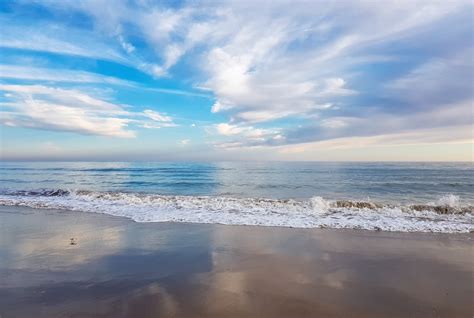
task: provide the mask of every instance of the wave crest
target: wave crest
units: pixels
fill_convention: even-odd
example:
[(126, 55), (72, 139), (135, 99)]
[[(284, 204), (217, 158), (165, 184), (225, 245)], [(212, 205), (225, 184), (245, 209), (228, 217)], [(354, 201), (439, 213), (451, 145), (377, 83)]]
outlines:
[(473, 206), (460, 206), (459, 198), (451, 195), (440, 199), (437, 204), (389, 205), (366, 201), (358, 201), (344, 200), (332, 201), (316, 196), (308, 200), (282, 200), (258, 198), (240, 198), (220, 196), (181, 196), (115, 192), (100, 192), (80, 190), (46, 189), (33, 191), (16, 191), (0, 193), (0, 204), (27, 206), (35, 208), (50, 208), (89, 212), (95, 212), (127, 217), (139, 222), (166, 222), (164, 221), (245, 225), (281, 226), (307, 228), (320, 227), (397, 231), (448, 232), (469, 232), (474, 231), (472, 219)]

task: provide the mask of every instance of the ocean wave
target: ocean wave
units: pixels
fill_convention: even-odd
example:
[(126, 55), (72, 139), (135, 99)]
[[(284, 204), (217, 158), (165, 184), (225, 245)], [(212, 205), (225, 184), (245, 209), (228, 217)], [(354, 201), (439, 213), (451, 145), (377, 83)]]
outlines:
[(450, 233), (474, 231), (473, 216), (474, 207), (467, 205), (463, 206), (457, 196), (449, 195), (442, 197), (436, 203), (404, 205), (389, 205), (368, 201), (328, 200), (316, 196), (308, 200), (282, 200), (262, 198), (240, 198), (224, 196), (183, 196), (114, 192), (101, 192), (78, 190), (51, 189), (30, 191), (0, 191), (0, 204), (7, 205), (26, 206), (36, 208), (63, 209), (77, 211), (102, 213), (130, 218), (138, 222), (177, 222), (210, 223), (238, 225), (279, 226), (302, 228), (339, 228), (415, 232), (437, 232)]

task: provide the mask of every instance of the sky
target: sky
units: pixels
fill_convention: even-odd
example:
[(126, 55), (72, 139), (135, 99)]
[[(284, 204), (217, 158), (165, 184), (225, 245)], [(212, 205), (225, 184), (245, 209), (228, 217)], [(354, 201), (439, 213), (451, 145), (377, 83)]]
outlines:
[(0, 3), (0, 160), (167, 160), (232, 160), (419, 161), (473, 161), (474, 33), (474, 8), (471, 1), (317, 1), (147, 1), (91, 0), (33, 1), (11, 0)]

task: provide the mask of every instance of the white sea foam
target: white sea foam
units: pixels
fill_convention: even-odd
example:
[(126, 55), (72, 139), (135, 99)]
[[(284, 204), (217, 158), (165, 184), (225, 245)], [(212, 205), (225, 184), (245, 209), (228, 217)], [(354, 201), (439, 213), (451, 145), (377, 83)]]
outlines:
[(460, 206), (460, 201), (458, 196), (451, 194), (447, 194), (449, 195), (445, 195), (440, 198), (439, 199), (437, 203), (438, 205), (443, 206), (453, 207), (455, 208)]
[(0, 195), (0, 204), (7, 205), (27, 206), (37, 208), (49, 208), (102, 213), (130, 218), (138, 222), (169, 222), (216, 223), (221, 224), (242, 225), (278, 226), (304, 228), (342, 228), (412, 232), (436, 232), (453, 233), (474, 231), (472, 207), (461, 207), (457, 196), (448, 196), (439, 200), (441, 207), (434, 205), (394, 206), (382, 205), (369, 202), (339, 201), (329, 201), (317, 196), (305, 201), (291, 200), (277, 200), (257, 198), (240, 198), (216, 196), (175, 196), (149, 195), (134, 193), (78, 191), (50, 190), (51, 191), (34, 192), (8, 193)]

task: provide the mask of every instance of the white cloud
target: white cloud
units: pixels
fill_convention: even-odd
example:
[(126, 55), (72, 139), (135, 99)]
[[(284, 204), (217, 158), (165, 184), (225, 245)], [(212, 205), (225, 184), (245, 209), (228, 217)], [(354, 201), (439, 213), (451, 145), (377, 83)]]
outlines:
[(214, 125), (215, 132), (220, 135), (231, 138), (233, 141), (228, 141), (216, 143), (215, 146), (221, 148), (231, 148), (249, 146), (259, 146), (272, 141), (278, 143), (283, 141), (284, 137), (280, 134), (278, 129), (263, 129), (245, 125), (234, 125), (226, 123), (222, 123)]
[[(0, 90), (8, 92), (8, 101), (1, 103), (2, 107), (0, 123), (12, 127), (23, 127), (50, 130), (71, 132), (94, 135), (125, 138), (136, 137), (136, 132), (130, 129), (131, 124), (146, 128), (176, 127), (170, 116), (163, 115), (156, 111), (148, 110), (142, 113), (126, 111), (123, 105), (117, 104), (94, 97), (76, 89), (67, 89), (51, 87), (40, 85), (0, 85)], [(140, 119), (142, 117), (148, 117), (153, 121)]]
[(408, 73), (386, 84), (386, 87), (388, 95), (395, 96), (400, 100), (408, 102), (418, 108), (427, 107), (431, 108), (458, 100), (472, 98), (474, 94), (472, 83), (474, 79), (474, 66), (472, 57), (474, 53), (474, 49), (470, 47), (467, 49), (459, 51), (447, 58), (433, 58), (420, 65)]
[[(399, 37), (439, 18), (458, 8), (456, 5), (419, 1), (415, 4), (409, 3), (386, 2), (378, 4), (372, 2), (342, 3), (327, 3), (316, 1), (301, 6), (282, 1), (268, 6), (258, 2), (232, 3), (224, 9), (219, 7), (223, 13), (214, 20), (214, 32), (209, 36), (212, 44), (204, 54), (203, 67), (208, 75), (208, 79), (202, 86), (212, 89), (217, 99), (212, 108), (213, 112), (227, 113), (233, 120), (253, 123), (269, 121), (290, 116), (298, 116), (319, 111), (321, 105), (332, 103), (341, 97), (356, 93), (346, 81), (346, 69), (354, 60), (353, 51), (360, 58), (368, 54), (363, 51), (366, 47)], [(339, 16), (337, 21), (328, 21), (327, 16)], [(315, 40), (305, 42), (309, 37)], [(286, 12), (282, 16), (279, 12)]]
[[(451, 127), (452, 129), (468, 125), (472, 125), (472, 103), (469, 99), (451, 104), (445, 104), (441, 107), (431, 109), (398, 114), (395, 113), (389, 114), (382, 112), (375, 112), (368, 115), (362, 114), (350, 117), (332, 117), (317, 121), (311, 124), (295, 128), (290, 129), (284, 132), (286, 137), (287, 143), (294, 144), (316, 141), (321, 141), (340, 138), (374, 136), (393, 134), (412, 133), (430, 129)], [(437, 136), (441, 141), (444, 136)]]
[(351, 87), (349, 68), (360, 61), (381, 60), (367, 48), (411, 35), (427, 25), (469, 5), (469, 1), (446, 2), (437, 1), (414, 0), (410, 1), (386, 1), (378, 3), (372, 1), (338, 2), (313, 1), (302, 4), (296, 4), (290, 1), (278, 1), (269, 5), (260, 1), (236, 1), (224, 2), (202, 1), (197, 5), (192, 3), (176, 8), (168, 8), (147, 2), (142, 2), (132, 6), (122, 0), (113, 5), (105, 1), (66, 2), (59, 5), (85, 11), (94, 17), (97, 28), (119, 40), (121, 46), (130, 54), (134, 47), (123, 39), (131, 25), (135, 36), (140, 36), (152, 49), (157, 57), (146, 61), (133, 61), (138, 68), (156, 77), (169, 76), (169, 70), (188, 53), (193, 52), (193, 61), (201, 67), (205, 77), (198, 85), (212, 90), (216, 99), (211, 111), (228, 114), (232, 120), (254, 123), (269, 121), (290, 116), (299, 116), (320, 111), (319, 105), (337, 102), (339, 98), (356, 93)]
[(177, 125), (173, 123), (165, 123), (161, 122), (157, 123), (158, 122), (152, 122), (134, 121), (134, 122), (139, 124), (140, 126), (140, 127), (148, 129), (154, 129), (167, 128), (176, 127)]
[(69, 90), (36, 85), (27, 86), (13, 85), (0, 85), (0, 89), (9, 92), (13, 95), (10, 102), (2, 103), (3, 107), (1, 123), (8, 126), (75, 132), (79, 133), (126, 138), (135, 137), (135, 132), (126, 129), (130, 120), (119, 117), (128, 114), (121, 106), (95, 98), (76, 90)]
[(344, 122), (344, 119), (331, 118), (322, 121), (321, 124), (322, 127), (331, 128), (341, 128), (346, 126), (347, 124), (345, 120)]
[(128, 54), (132, 54), (136, 49), (133, 45), (126, 41), (122, 35), (119, 35), (118, 40), (122, 47)]
[(51, 104), (36, 100), (25, 100), (20, 103), (8, 104), (9, 108), (14, 108), (17, 112), (3, 112), (1, 120), (3, 125), (15, 127), (23, 127), (52, 130), (78, 132), (79, 133), (117, 137), (127, 138), (136, 136), (133, 132), (125, 129), (128, 121), (127, 119), (112, 117), (98, 116), (92, 112), (85, 112), (79, 109), (61, 105)]
[[(432, 59), (384, 87), (386, 91), (378, 93), (364, 92), (372, 97), (390, 97), (390, 102), (379, 106), (344, 104), (348, 97), (363, 93), (364, 85), (358, 85), (357, 67), (371, 62), (386, 62), (405, 57), (385, 55), (380, 48), (393, 45), (388, 52), (405, 52), (397, 44), (409, 39), (407, 49), (414, 49), (421, 34), (425, 35), (436, 22), (453, 14), (472, 9), (470, 1), (370, 1), (342, 2), (310, 1), (303, 4), (290, 1), (277, 1), (270, 4), (260, 1), (242, 1), (186, 3), (181, 7), (169, 8), (146, 1), (131, 5), (126, 1), (118, 1), (112, 5), (107, 1), (91, 1), (50, 3), (55, 6), (68, 7), (83, 11), (95, 17), (96, 30), (102, 35), (107, 34), (109, 42), (99, 43), (96, 36), (86, 42), (88, 34), (69, 33), (56, 26), (49, 26), (40, 32), (31, 27), (24, 30), (18, 27), (0, 39), (0, 45), (29, 50), (40, 50), (114, 61), (131, 65), (156, 77), (172, 76), (174, 66), (186, 57), (187, 67), (197, 66), (200, 72), (188, 80), (196, 86), (210, 91), (216, 98), (210, 111), (228, 117), (228, 123), (216, 125), (213, 130), (228, 140), (228, 145), (275, 145), (346, 137), (351, 134), (376, 135), (389, 128), (398, 133), (441, 124), (442, 119), (437, 117), (438, 108), (455, 105), (455, 96), (462, 97), (464, 102), (471, 98), (469, 85), (472, 73), (471, 53)], [(113, 114), (113, 118), (127, 120), (120, 125), (136, 124), (146, 128), (157, 128), (174, 125), (168, 116), (155, 111), (148, 110), (139, 114)], [(289, 117), (306, 121), (301, 129), (260, 129), (261, 124)], [(11, 70), (7, 76), (55, 78), (51, 72), (28, 74)], [(76, 105), (82, 100), (89, 102), (86, 96), (77, 96), (72, 100), (62, 94), (58, 94), (59, 104)], [(450, 122), (457, 123), (460, 114), (456, 108), (444, 114)], [(130, 120), (117, 116), (146, 116), (153, 121)], [(142, 45), (135, 47), (132, 40), (139, 37)], [(77, 79), (95, 80), (89, 73)], [(458, 82), (451, 79), (470, 72), (471, 76), (463, 76)], [(429, 111), (421, 115), (419, 104)], [(413, 116), (405, 115), (412, 107), (415, 112)], [(137, 52), (147, 46), (152, 51)], [(73, 74), (61, 74), (66, 77)]]
[(12, 95), (25, 100), (30, 99), (34, 99), (34, 97), (44, 98), (59, 104), (63, 103), (68, 105), (68, 107), (72, 107), (93, 110), (98, 112), (105, 111), (113, 112), (117, 114), (126, 114), (126, 113), (121, 106), (99, 99), (93, 97), (81, 91), (73, 89), (67, 89), (52, 87), (41, 85), (11, 85), (1, 84), (0, 89), (10, 92)]
[(205, 94), (197, 92), (188, 91), (176, 89), (160, 88), (155, 88), (143, 87), (145, 88), (141, 88), (141, 89), (153, 92), (156, 92), (168, 94), (179, 95), (197, 97), (209, 99), (212, 99), (212, 96), (208, 94)]
[(103, 38), (99, 38), (96, 34), (88, 32), (80, 31), (69, 28), (65, 28), (52, 24), (51, 25), (41, 24), (18, 25), (12, 21), (5, 21), (3, 18), (0, 22), (2, 26), (2, 35), (0, 38), (0, 47), (26, 50), (46, 52), (67, 55), (106, 60), (122, 63), (128, 63), (126, 58), (116, 50), (112, 45), (105, 43)]
[(211, 99), (210, 95), (197, 92), (176, 89), (172, 89), (152, 87), (141, 87), (138, 83), (110, 76), (78, 70), (59, 69), (33, 66), (27, 66), (12, 64), (0, 64), (0, 78), (41, 82), (74, 83), (86, 83), (103, 84), (127, 86), (127, 87), (140, 90), (144, 90), (152, 92), (157, 92), (167, 94), (189, 96), (206, 98)]
[(152, 110), (145, 110), (143, 113), (148, 117), (155, 121), (162, 122), (172, 122), (172, 118), (171, 117), (160, 113)]
[(455, 127), (447, 127), (425, 129), (421, 129), (417, 131), (383, 134), (375, 136), (342, 137), (328, 140), (291, 145), (280, 146), (276, 150), (281, 153), (304, 153), (309, 154), (318, 151), (326, 151), (338, 149), (355, 149), (367, 147), (395, 147), (395, 146), (448, 144), (473, 143), (472, 129), (468, 124)]
[(115, 85), (132, 86), (135, 84), (131, 82), (113, 77), (82, 71), (69, 70), (65, 69), (57, 69), (38, 67), (14, 65), (0, 64), (0, 78), (11, 79), (16, 79), (40, 81), (67, 82), (76, 83), (103, 83)]
[(220, 123), (215, 126), (218, 133), (225, 136), (231, 136), (242, 135), (246, 137), (253, 138), (261, 138), (266, 135), (268, 135), (272, 131), (262, 129), (258, 129), (251, 126), (241, 126), (233, 125), (225, 123)]

